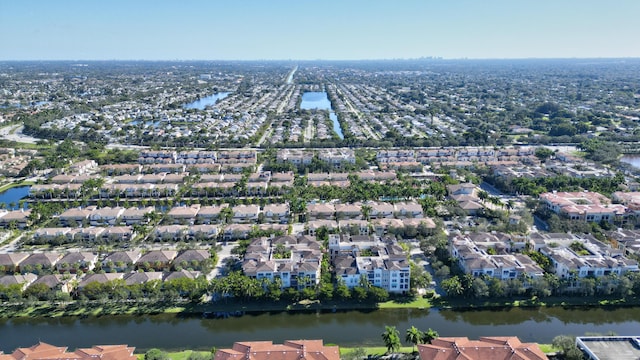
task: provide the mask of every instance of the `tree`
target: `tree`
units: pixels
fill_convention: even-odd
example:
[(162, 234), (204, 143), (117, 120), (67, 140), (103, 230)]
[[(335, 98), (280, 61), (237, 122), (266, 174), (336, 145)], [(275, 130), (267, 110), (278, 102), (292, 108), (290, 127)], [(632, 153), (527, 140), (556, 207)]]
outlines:
[(441, 284), (442, 287), (445, 291), (449, 297), (456, 297), (462, 295), (464, 291), (462, 284), (457, 275), (448, 279), (443, 280)]
[(422, 332), (423, 336), (421, 340), (422, 343), (427, 343), (431, 344), (432, 341), (439, 337), (439, 333), (436, 331), (430, 328), (428, 328), (427, 331)]
[(583, 355), (581, 351), (577, 347), (575, 344), (575, 337), (567, 335), (559, 335), (554, 337), (552, 341), (553, 346), (559, 349), (564, 356), (563, 358), (569, 360), (579, 360), (583, 359)]
[(535, 155), (539, 160), (543, 162), (551, 157), (554, 153), (554, 151), (548, 148), (544, 147), (538, 147), (535, 151)]
[(395, 326), (385, 326), (385, 330), (381, 335), (387, 349), (387, 353), (397, 352), (400, 348), (401, 344), (401, 339), (400, 341), (399, 333)]
[(419, 329), (414, 326), (410, 326), (412, 327), (406, 330), (406, 334), (405, 341), (413, 344), (413, 351), (415, 351), (415, 346), (423, 340), (424, 334)]
[(154, 348), (146, 352), (144, 356), (144, 360), (170, 360), (168, 354), (158, 349)]

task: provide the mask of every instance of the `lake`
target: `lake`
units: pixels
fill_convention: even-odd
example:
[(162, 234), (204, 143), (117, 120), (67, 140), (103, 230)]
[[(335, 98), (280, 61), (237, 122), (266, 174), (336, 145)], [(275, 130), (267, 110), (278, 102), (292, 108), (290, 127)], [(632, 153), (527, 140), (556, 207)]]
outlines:
[[(15, 203), (14, 209), (17, 209), (19, 204), (18, 204), (21, 199), (26, 198), (29, 194), (29, 190), (31, 186), (20, 186), (18, 187), (14, 187), (7, 190), (1, 193), (0, 194), (0, 203), (4, 203), (6, 205), (6, 209), (10, 209), (10, 203)], [(26, 202), (25, 205), (26, 208)]]
[(371, 345), (383, 346), (380, 335), (386, 325), (396, 326), (404, 339), (405, 330), (413, 325), (421, 329), (433, 328), (442, 336), (466, 336), (472, 338), (483, 336), (518, 336), (524, 341), (548, 343), (558, 334), (583, 335), (588, 332), (606, 333), (612, 331), (620, 335), (637, 335), (640, 324), (640, 308), (594, 309), (566, 309), (559, 307), (553, 308), (462, 311), (428, 309), (390, 309), (365, 311), (290, 313), (285, 312), (267, 313), (223, 319), (202, 319), (198, 317), (183, 317), (169, 314), (144, 316), (116, 316), (48, 319), (44, 318), (0, 320), (0, 351), (9, 352), (18, 347), (29, 346), (41, 341), (72, 348), (104, 344), (124, 343), (136, 347), (140, 352), (155, 347), (171, 350), (188, 349), (209, 349), (213, 346), (219, 347), (230, 347), (235, 341), (270, 340), (281, 342), (288, 339), (322, 339), (326, 342), (346, 346)]
[(620, 162), (623, 162), (632, 165), (632, 166), (640, 169), (640, 156), (636, 155), (624, 155), (620, 158)]
[(345, 139), (339, 122), (337, 116), (331, 107), (331, 103), (326, 92), (305, 92), (302, 96), (302, 100), (300, 106), (301, 109), (306, 110), (316, 109), (319, 110), (328, 110), (330, 119), (333, 124), (333, 129), (339, 137), (341, 139)]
[(216, 104), (218, 100), (224, 99), (230, 94), (227, 92), (221, 92), (205, 97), (201, 98), (190, 103), (185, 104), (182, 106), (186, 109), (193, 109), (204, 110), (207, 106), (211, 106)]

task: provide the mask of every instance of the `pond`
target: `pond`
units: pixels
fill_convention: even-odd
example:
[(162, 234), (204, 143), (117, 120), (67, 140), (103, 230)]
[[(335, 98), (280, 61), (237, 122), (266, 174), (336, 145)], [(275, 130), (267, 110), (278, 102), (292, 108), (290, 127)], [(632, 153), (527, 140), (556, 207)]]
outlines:
[(333, 129), (339, 137), (340, 139), (344, 139), (344, 135), (337, 117), (331, 106), (331, 103), (326, 92), (305, 92), (302, 96), (302, 100), (300, 106), (301, 109), (306, 110), (314, 109), (321, 110), (328, 110), (330, 119), (333, 124)]
[(190, 103), (185, 104), (182, 106), (186, 109), (193, 109), (204, 110), (207, 106), (211, 106), (216, 104), (218, 100), (224, 99), (230, 94), (227, 92), (221, 92), (205, 97), (201, 98)]
[[(31, 186), (21, 186), (17, 187), (13, 187), (1, 193), (0, 194), (0, 202), (5, 204), (6, 209), (10, 209), (10, 205), (13, 203), (14, 206), (13, 209), (18, 209), (20, 200), (27, 197), (29, 193)], [(25, 203), (25, 209), (27, 206), (26, 201)]]
[(402, 335), (412, 325), (424, 330), (431, 328), (439, 332), (440, 336), (466, 336), (473, 339), (482, 336), (518, 336), (524, 341), (548, 343), (559, 334), (583, 335), (588, 332), (606, 333), (612, 331), (621, 335), (637, 334), (640, 327), (640, 308), (592, 309), (566, 309), (559, 307), (555, 308), (463, 311), (427, 309), (391, 309), (364, 311), (290, 313), (282, 312), (251, 314), (223, 319), (204, 319), (197, 317), (183, 317), (174, 315), (118, 316), (49, 319), (45, 318), (0, 320), (0, 350), (6, 352), (13, 351), (16, 347), (29, 346), (41, 341), (72, 348), (104, 344), (128, 344), (142, 351), (157, 347), (169, 350), (190, 349), (209, 349), (213, 347), (230, 347), (235, 341), (270, 340), (281, 342), (288, 339), (322, 339), (326, 342), (346, 346), (373, 345), (382, 346), (381, 335), (386, 325), (395, 325)]

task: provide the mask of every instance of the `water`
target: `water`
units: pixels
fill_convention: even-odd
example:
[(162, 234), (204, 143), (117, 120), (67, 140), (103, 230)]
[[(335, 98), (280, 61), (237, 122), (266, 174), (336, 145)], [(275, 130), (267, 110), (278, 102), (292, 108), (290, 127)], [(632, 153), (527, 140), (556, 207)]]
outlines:
[(333, 130), (336, 132), (340, 139), (344, 139), (344, 136), (336, 114), (331, 107), (331, 103), (326, 92), (305, 92), (302, 96), (302, 101), (299, 107), (304, 110), (316, 109), (321, 110), (329, 110), (329, 116), (333, 124)]
[(624, 155), (620, 158), (620, 162), (623, 162), (632, 165), (632, 166), (637, 168), (640, 169), (640, 156), (636, 155)]
[(133, 120), (128, 124), (136, 126), (142, 123), (143, 125), (143, 127), (149, 127), (157, 128), (160, 126), (161, 122), (159, 121), (154, 121), (146, 120), (148, 121), (138, 120)]
[[(28, 197), (29, 193), (30, 186), (20, 186), (18, 187), (14, 187), (7, 190), (1, 193), (0, 194), (0, 203), (4, 203), (6, 205), (6, 209), (10, 209), (10, 204), (14, 202), (14, 208), (12, 209), (17, 209), (19, 206), (19, 201), (22, 199)], [(27, 204), (25, 202), (25, 209)]]
[(230, 94), (227, 92), (220, 92), (197, 100), (183, 105), (184, 109), (195, 109), (202, 110), (209, 106), (215, 105), (217, 101), (223, 99)]
[(13, 351), (16, 347), (29, 346), (41, 341), (72, 348), (104, 344), (128, 344), (142, 351), (157, 347), (169, 350), (186, 349), (209, 349), (213, 347), (229, 347), (236, 341), (271, 340), (279, 342), (289, 339), (322, 339), (327, 343), (335, 343), (342, 346), (375, 345), (382, 346), (381, 335), (386, 325), (395, 325), (402, 335), (412, 325), (422, 329), (433, 328), (442, 336), (466, 336), (472, 338), (483, 336), (518, 336), (524, 341), (548, 343), (559, 334), (583, 335), (588, 332), (606, 333), (612, 331), (620, 335), (636, 335), (640, 326), (640, 307), (612, 309), (569, 309), (557, 308), (462, 311), (443, 310), (395, 309), (371, 311), (355, 311), (331, 313), (269, 313), (222, 319), (203, 319), (195, 317), (186, 318), (173, 315), (133, 316), (107, 316), (103, 317), (47, 319), (43, 318), (0, 320), (0, 350), (7, 352)]

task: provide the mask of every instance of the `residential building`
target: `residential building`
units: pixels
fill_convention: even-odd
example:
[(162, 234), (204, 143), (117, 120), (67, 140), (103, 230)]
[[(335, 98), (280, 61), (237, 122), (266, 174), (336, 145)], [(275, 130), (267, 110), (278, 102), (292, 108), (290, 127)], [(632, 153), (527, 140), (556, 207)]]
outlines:
[(97, 359), (120, 360), (136, 360), (137, 356), (134, 353), (135, 348), (124, 345), (101, 345), (90, 348), (79, 348), (72, 352), (68, 352), (66, 347), (59, 347), (40, 342), (28, 348), (19, 348), (10, 354), (0, 354), (0, 360), (64, 360), (68, 359), (81, 360), (93, 360)]
[(456, 360), (460, 359), (471, 360), (512, 360), (516, 359), (521, 360), (547, 360), (548, 358), (536, 343), (523, 343), (516, 337), (481, 337), (477, 340), (471, 340), (466, 337), (442, 337), (434, 339), (430, 344), (418, 344), (418, 350), (421, 360)]
[(573, 220), (580, 220), (590, 222), (599, 222), (603, 221), (612, 223), (615, 221), (623, 222), (623, 218), (627, 211), (627, 207), (620, 204), (611, 204), (610, 200), (603, 195), (593, 192), (583, 191), (585, 192), (553, 192), (540, 194), (540, 198), (542, 202), (549, 210)]
[(216, 353), (214, 360), (242, 360), (246, 359), (257, 360), (268, 360), (273, 359), (277, 355), (277, 359), (288, 359), (311, 360), (319, 359), (328, 360), (340, 360), (339, 346), (324, 346), (322, 340), (299, 340), (295, 341), (289, 340), (281, 344), (274, 344), (270, 341), (235, 342), (232, 349), (219, 349)]

